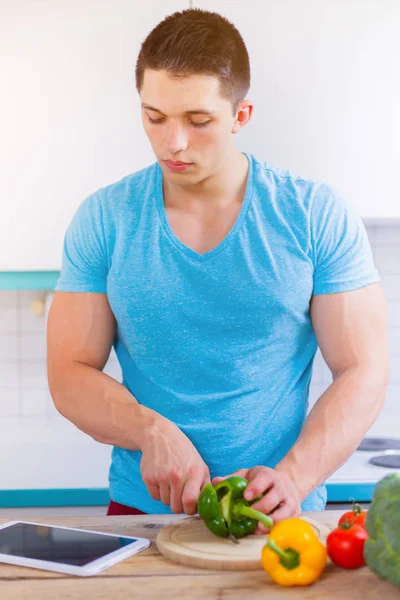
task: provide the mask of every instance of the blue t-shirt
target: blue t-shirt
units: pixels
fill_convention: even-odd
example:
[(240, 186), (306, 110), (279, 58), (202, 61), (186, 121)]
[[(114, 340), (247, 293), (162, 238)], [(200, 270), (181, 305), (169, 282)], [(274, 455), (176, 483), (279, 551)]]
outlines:
[[(312, 295), (345, 292), (379, 281), (364, 225), (333, 188), (259, 161), (253, 154), (243, 153), (249, 160), (248, 179), (241, 210), (232, 229), (216, 248), (201, 255), (180, 241), (169, 226), (164, 207), (161, 166), (157, 162), (93, 193), (81, 203), (66, 233), (61, 274), (56, 286), (56, 291), (106, 293), (117, 323), (114, 346), (122, 371), (124, 384), (138, 401), (175, 423), (194, 444), (214, 477), (226, 475), (240, 468), (264, 465), (272, 468), (286, 455), (299, 436), (307, 413), (310, 380), (317, 344), (308, 308)], [(150, 513), (171, 513), (170, 508), (151, 498), (140, 474), (141, 452), (113, 447), (109, 478), (111, 499)], [(326, 487), (324, 483), (311, 492), (302, 503), (302, 510), (324, 510), (326, 502)]]

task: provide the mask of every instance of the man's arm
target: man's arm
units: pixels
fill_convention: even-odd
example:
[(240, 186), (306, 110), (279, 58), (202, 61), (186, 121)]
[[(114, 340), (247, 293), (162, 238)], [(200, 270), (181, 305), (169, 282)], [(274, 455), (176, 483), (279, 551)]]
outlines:
[[(245, 499), (250, 500), (265, 492), (264, 497), (252, 505), (257, 510), (272, 515), (274, 522), (301, 514), (301, 501), (349, 458), (378, 415), (384, 401), (389, 372), (389, 364), (385, 300), (379, 284), (373, 284), (356, 290), (347, 292), (313, 296), (310, 309), (314, 328), (322, 354), (332, 372), (333, 382), (319, 399), (308, 416), (298, 440), (287, 454), (273, 469), (263, 466), (241, 469), (233, 474), (246, 477), (250, 482), (244, 493)], [(260, 522), (256, 533), (265, 534), (267, 530)], [(212, 484), (225, 478), (213, 478)]]
[(48, 321), (47, 336), (48, 359), (47, 364), (49, 388), (56, 408), (65, 417), (98, 442), (114, 445), (133, 450), (139, 449), (142, 445), (142, 437), (153, 421), (156, 415), (148, 409), (140, 405), (126, 387), (102, 372), (110, 353), (115, 332), (115, 319), (105, 294), (57, 292), (51, 304)]
[(384, 403), (389, 374), (389, 354), (388, 350), (386, 304), (380, 285), (376, 283), (353, 291), (312, 296), (310, 311), (313, 325), (321, 352), (333, 375), (333, 382), (318, 400), (309, 414), (298, 440), (289, 452), (275, 468), (279, 471), (285, 471), (298, 485), (302, 499), (341, 466), (355, 450), (364, 435), (376, 419)]
[(209, 469), (192, 443), (176, 425), (158, 413), (140, 404), (126, 387), (102, 372), (110, 353), (115, 332), (115, 321), (106, 294), (87, 292), (57, 292), (50, 308), (47, 337), (48, 357), (48, 378), (51, 395), (58, 411), (80, 429), (97, 441), (131, 450), (141, 450), (142, 456), (140, 467), (142, 478), (152, 498), (170, 506), (173, 512), (179, 513), (183, 510), (188, 514), (195, 514), (197, 498), (203, 485), (209, 482)]

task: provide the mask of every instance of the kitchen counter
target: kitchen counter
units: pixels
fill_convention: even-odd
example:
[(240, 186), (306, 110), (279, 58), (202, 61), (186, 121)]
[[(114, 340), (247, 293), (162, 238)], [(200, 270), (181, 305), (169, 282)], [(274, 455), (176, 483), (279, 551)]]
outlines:
[[(320, 578), (312, 586), (284, 588), (272, 582), (264, 571), (238, 571), (234, 572), (199, 569), (174, 563), (163, 557), (156, 548), (155, 539), (161, 527), (185, 516), (179, 515), (170, 515), (70, 517), (30, 517), (27, 510), (27, 516), (18, 520), (90, 529), (120, 534), (145, 537), (152, 540), (151, 547), (92, 577), (85, 578), (0, 563), (0, 587), (2, 600), (38, 599), (51, 600), (62, 598), (81, 600), (116, 598), (120, 600), (128, 599), (153, 600), (157, 598), (191, 600), (197, 599), (226, 600), (250, 598), (254, 600), (270, 598), (276, 600), (283, 598), (287, 600), (296, 599), (318, 600), (331, 598), (337, 600), (375, 600), (382, 597), (386, 600), (399, 599), (400, 590), (389, 583), (380, 579), (367, 567), (355, 570), (343, 570), (329, 563)], [(343, 511), (307, 512), (307, 515), (333, 529)], [(4, 523), (11, 518), (1, 518), (0, 523)]]

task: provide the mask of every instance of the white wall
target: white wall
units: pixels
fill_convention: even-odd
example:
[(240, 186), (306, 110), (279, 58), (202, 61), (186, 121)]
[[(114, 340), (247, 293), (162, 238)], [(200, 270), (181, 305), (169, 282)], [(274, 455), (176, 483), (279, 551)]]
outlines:
[(2, 89), (0, 96), (0, 186), (2, 194), (0, 200), (0, 271), (60, 270), (62, 244), (66, 228), (79, 205), (87, 195), (154, 161), (154, 155), (142, 127), (140, 116), (140, 99), (135, 86), (135, 66), (141, 43), (154, 26), (169, 13), (189, 7), (188, 0), (55, 0), (0, 0), (0, 62)]
[(249, 52), (251, 69), (251, 86), (248, 97), (254, 101), (255, 108), (251, 121), (240, 134), (241, 145), (271, 163), (289, 168), (302, 176), (324, 181), (337, 187), (362, 218), (400, 218), (400, 207), (397, 180), (400, 162), (400, 83), (399, 68), (400, 46), (400, 0), (193, 0), (196, 7), (218, 12), (229, 19), (240, 31)]
[[(0, 271), (59, 270), (64, 232), (77, 207), (91, 192), (149, 164), (154, 157), (140, 120), (140, 99), (134, 86), (134, 68), (140, 44), (152, 28), (168, 14), (189, 7), (189, 0), (108, 0), (3, 0), (0, 4), (1, 75), (5, 90), (0, 96), (0, 181), (1, 195), (0, 242)], [(400, 160), (400, 4), (399, 0), (193, 0), (194, 6), (222, 13), (238, 27), (250, 52), (251, 86), (248, 96), (256, 105), (251, 121), (238, 136), (237, 146), (304, 176), (323, 181), (335, 186), (363, 218), (400, 218), (397, 183)]]

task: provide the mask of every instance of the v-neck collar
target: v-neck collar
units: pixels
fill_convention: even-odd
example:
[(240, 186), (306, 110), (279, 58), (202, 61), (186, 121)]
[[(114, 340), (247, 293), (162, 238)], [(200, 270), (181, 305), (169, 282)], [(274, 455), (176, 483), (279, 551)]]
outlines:
[(156, 178), (156, 200), (159, 217), (164, 231), (170, 240), (172, 244), (185, 254), (191, 258), (198, 261), (205, 261), (220, 253), (231, 240), (241, 227), (247, 212), (253, 193), (253, 164), (252, 155), (246, 152), (241, 152), (247, 157), (249, 164), (245, 194), (240, 211), (233, 226), (228, 233), (217, 246), (203, 254), (197, 252), (182, 242), (175, 234), (169, 224), (166, 214), (163, 194), (162, 175), (162, 171), (158, 161), (156, 164), (157, 173)]

